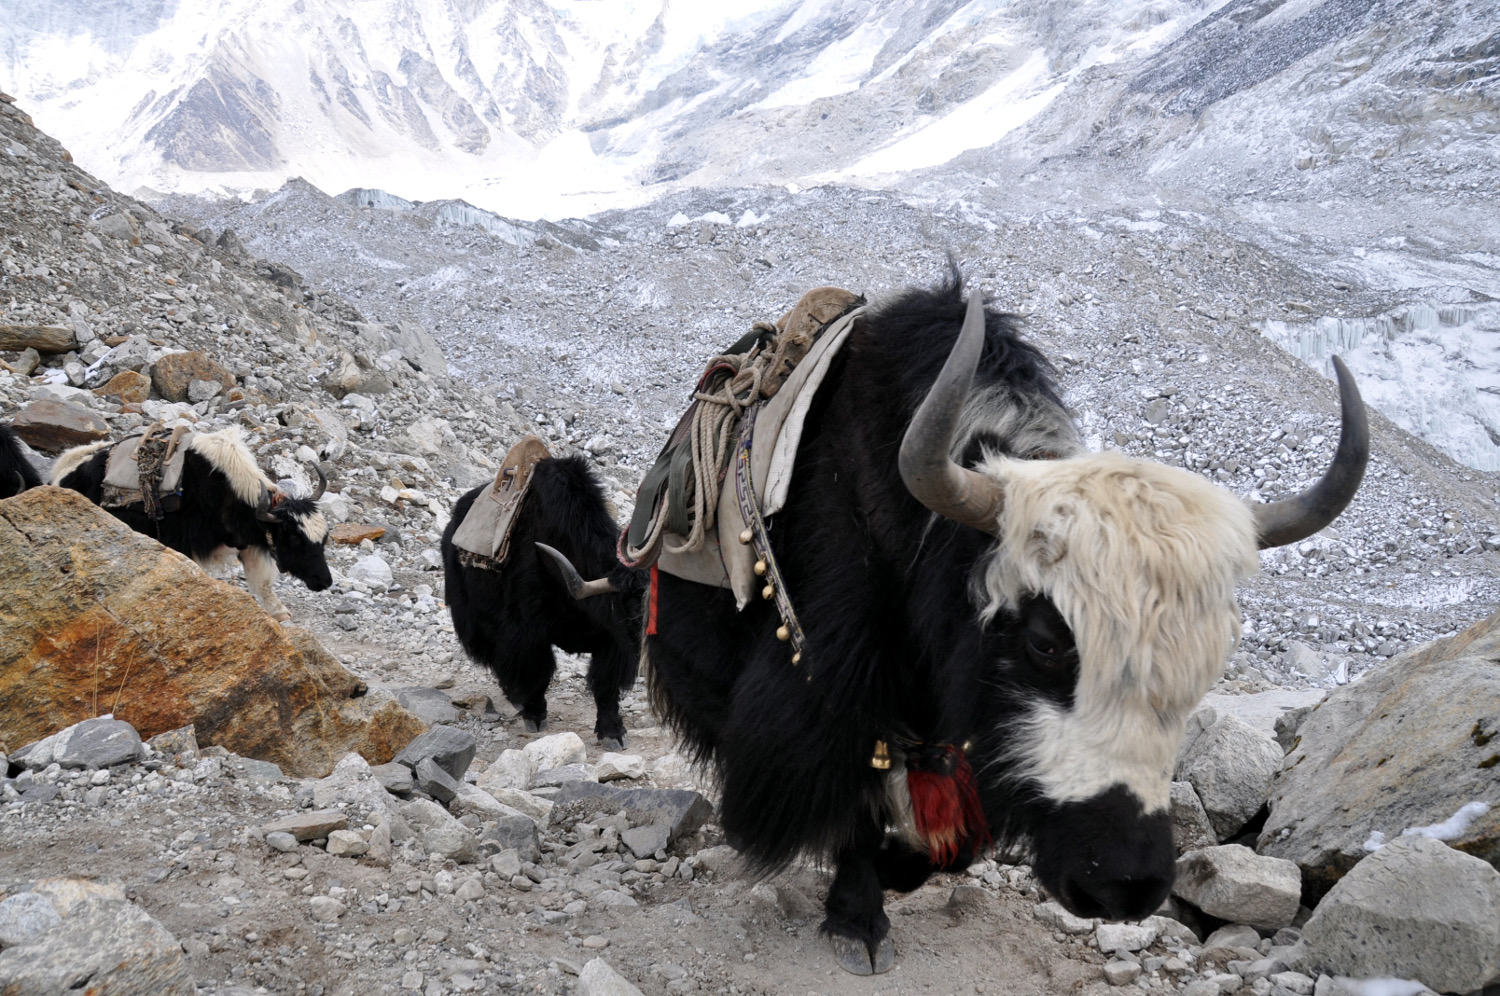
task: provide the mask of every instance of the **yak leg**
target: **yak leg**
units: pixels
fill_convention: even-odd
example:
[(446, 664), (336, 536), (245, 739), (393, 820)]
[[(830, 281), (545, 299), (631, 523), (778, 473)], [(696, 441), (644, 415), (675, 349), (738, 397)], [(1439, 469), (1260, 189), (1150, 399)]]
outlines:
[(248, 587), (266, 612), (278, 622), (290, 621), (292, 615), (274, 594), (273, 583), (278, 573), (270, 552), (261, 547), (249, 546), (239, 551), (239, 558), (243, 566)]
[(882, 974), (894, 966), (894, 949), (888, 935), (890, 922), (883, 910), (883, 893), (876, 863), (885, 831), (878, 823), (871, 821), (860, 828), (850, 842), (837, 856), (837, 870), (825, 903), (825, 918), (820, 930), (829, 937), (839, 967), (857, 975)]
[(621, 685), (634, 676), (634, 661), (630, 659), (630, 651), (617, 647), (592, 653), (588, 673), (588, 680), (596, 706), (596, 737), (606, 750), (623, 750), (626, 738), (626, 731), (619, 709)]
[(528, 733), (546, 730), (547, 710), (546, 692), (555, 671), (555, 658), (550, 644), (543, 643), (518, 649), (508, 665), (507, 681), (501, 685), (509, 701), (518, 708), (520, 716)]

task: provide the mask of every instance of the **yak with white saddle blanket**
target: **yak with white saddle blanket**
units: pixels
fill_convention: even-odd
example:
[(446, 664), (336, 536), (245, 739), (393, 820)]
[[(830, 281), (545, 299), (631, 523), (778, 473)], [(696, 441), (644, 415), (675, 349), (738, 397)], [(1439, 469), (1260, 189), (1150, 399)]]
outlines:
[(326, 590), (333, 582), (324, 551), (329, 528), (317, 503), (327, 484), (320, 469), (314, 467), (320, 481), (312, 497), (297, 497), (280, 490), (260, 469), (237, 426), (208, 434), (156, 425), (137, 432), (118, 443), (101, 442), (69, 450), (59, 457), (52, 471), (52, 484), (78, 491), (136, 530), (208, 567), (236, 552), (245, 572), (247, 585), (265, 610), (280, 622), (291, 617), (272, 589), (278, 569), (296, 577), (314, 591)]
[[(508, 452), (493, 482), (460, 497), (442, 540), (446, 598), (459, 641), (471, 658), (488, 667), (530, 731), (542, 730), (547, 722), (546, 692), (555, 672), (554, 646), (570, 653), (591, 655), (586, 681), (596, 703), (596, 737), (611, 750), (623, 748), (626, 732), (619, 710), (619, 696), (636, 682), (644, 573), (620, 566), (615, 560), (617, 528), (600, 484), (582, 457), (552, 458), (538, 436), (526, 436)], [(609, 575), (620, 592), (584, 602), (574, 601), (555, 570), (540, 558), (538, 544), (557, 550), (594, 573)]]

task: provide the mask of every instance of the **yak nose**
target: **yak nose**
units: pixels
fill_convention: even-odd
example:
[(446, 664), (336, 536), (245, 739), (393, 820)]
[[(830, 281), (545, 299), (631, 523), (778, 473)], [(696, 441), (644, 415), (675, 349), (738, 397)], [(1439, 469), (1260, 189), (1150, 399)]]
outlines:
[(1060, 804), (1045, 818), (1037, 834), (1035, 872), (1039, 880), (1076, 916), (1135, 921), (1153, 913), (1168, 896), (1175, 874), (1175, 851), (1168, 812), (1146, 814), (1135, 794), (1118, 785), (1089, 800)]

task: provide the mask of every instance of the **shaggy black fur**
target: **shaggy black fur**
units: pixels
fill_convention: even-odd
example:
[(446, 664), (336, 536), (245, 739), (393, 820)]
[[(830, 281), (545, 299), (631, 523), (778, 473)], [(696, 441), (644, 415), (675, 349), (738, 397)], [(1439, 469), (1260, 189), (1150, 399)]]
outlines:
[[(274, 507), (275, 523), (258, 520), (255, 507), (242, 502), (234, 493), (227, 478), (199, 453), (190, 450), (185, 456), (180, 485), (181, 497), (179, 509), (165, 513), (160, 520), (151, 520), (138, 505), (108, 510), (130, 527), (199, 562), (211, 561), (224, 546), (237, 550), (255, 547), (271, 549), (279, 571), (295, 576), (315, 592), (325, 590), (333, 583), (322, 542), (310, 541), (303, 531), (301, 521), (319, 510), (311, 500), (285, 497)], [(58, 483), (81, 493), (95, 503), (100, 503), (109, 449), (105, 447)]]
[(43, 483), (42, 479), (35, 468), (23, 453), (19, 441), (8, 426), (0, 425), (0, 499), (8, 498)]
[[(497, 570), (464, 566), (452, 539), (482, 488), (466, 493), (457, 503), (442, 540), (447, 599), (459, 641), (472, 658), (490, 668), (506, 696), (531, 728), (542, 729), (547, 717), (546, 691), (555, 671), (554, 645), (569, 653), (592, 655), (586, 679), (597, 706), (596, 737), (623, 746), (626, 731), (619, 711), (619, 694), (632, 686), (637, 678), (644, 572), (623, 568), (614, 557), (618, 528), (608, 510), (602, 487), (581, 456), (539, 461), (523, 504), (513, 523), (507, 561)], [(625, 592), (575, 601), (534, 545), (539, 541), (560, 550), (586, 578), (611, 577)]]
[[(872, 957), (890, 925), (882, 909), (882, 888), (913, 889), (935, 870), (925, 857), (886, 837), (885, 774), (869, 765), (874, 742), (904, 728), (928, 743), (975, 743), (971, 756), (992, 832), (1002, 844), (1046, 837), (1056, 845), (1038, 874), (1052, 888), (1077, 873), (1068, 853), (1075, 837), (1098, 833), (1093, 812), (1059, 813), (1006, 773), (1005, 732), (1039, 695), (1069, 703), (1078, 671), (1072, 635), (1051, 602), (1039, 597), (981, 627), (970, 589), (975, 567), (995, 541), (977, 531), (933, 516), (909, 494), (898, 475), (897, 454), (906, 426), (947, 358), (965, 314), (957, 273), (939, 288), (911, 291), (861, 319), (841, 350), (806, 421), (789, 501), (770, 523), (772, 541), (808, 642), (800, 667), (774, 633), (780, 621), (772, 603), (757, 600), (738, 613), (730, 592), (660, 575), (657, 636), (647, 638), (648, 674), (657, 708), (722, 779), (722, 824), (732, 843), (762, 870), (771, 871), (803, 852), (834, 858), (838, 869), (826, 903), (825, 932), (864, 941)], [(1019, 338), (1012, 317), (990, 313), (975, 386), (998, 384), (1066, 416), (1045, 357)], [(1146, 916), (1165, 893), (1154, 886), (1118, 897), (1101, 884), (1089, 893), (1121, 899), (1104, 904), (1111, 916)], [(981, 448), (1010, 453), (1006, 439), (986, 438), (972, 445), (964, 462), (977, 460)], [(964, 853), (952, 866), (965, 867), (974, 857)]]

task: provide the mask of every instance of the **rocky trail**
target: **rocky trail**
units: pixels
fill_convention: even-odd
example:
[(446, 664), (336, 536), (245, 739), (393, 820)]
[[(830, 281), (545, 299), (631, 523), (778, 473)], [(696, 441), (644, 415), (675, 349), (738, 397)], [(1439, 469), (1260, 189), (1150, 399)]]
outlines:
[[(160, 729), (110, 755), (45, 756), (7, 720), (0, 735), (0, 974), (36, 970), (23, 992), (56, 992), (115, 973), (122, 991), (319, 994), (509, 992), (778, 994), (1156, 992), (1211, 996), (1363, 992), (1337, 975), (1420, 977), (1432, 991), (1474, 992), (1500, 979), (1493, 744), (1500, 710), (1492, 629), (1464, 630), (1500, 605), (1496, 476), (1467, 468), (1376, 414), (1368, 483), (1334, 531), (1271, 555), (1242, 592), (1246, 636), (1177, 761), (1174, 813), (1190, 874), (1160, 916), (1128, 926), (1072, 918), (1002, 855), (890, 901), (897, 968), (867, 980), (838, 971), (817, 931), (828, 872), (802, 865), (764, 882), (745, 877), (712, 821), (713, 786), (685, 762), (650, 712), (643, 686), (625, 700), (626, 758), (601, 755), (581, 661), (560, 654), (547, 732), (527, 734), (489, 676), (458, 649), (444, 603), (436, 542), (458, 495), (493, 476), (497, 459), (525, 431), (540, 431), (557, 452), (589, 453), (622, 515), (705, 357), (822, 282), (880, 294), (941, 275), (950, 251), (988, 294), (1026, 314), (1031, 335), (1052, 355), (1089, 441), (1185, 466), (1270, 500), (1304, 487), (1332, 451), (1333, 388), (1258, 332), (1263, 319), (1386, 309), (1391, 301), (1341, 282), (1322, 251), (1298, 251), (1236, 219), (1085, 191), (1065, 205), (1024, 185), (956, 201), (837, 188), (680, 193), (653, 205), (514, 235), (330, 197), (299, 182), (247, 203), (140, 202), (108, 189), (0, 94), (0, 334), (0, 414), (45, 458), (155, 420), (242, 429), (272, 476), (306, 489), (314, 461), (327, 473), (334, 588), (318, 594), (285, 577), (276, 586), (299, 632), (323, 646), (355, 698), (398, 703), (449, 741), (408, 765), (370, 748), (305, 775)], [(1302, 818), (1340, 748), (1433, 791), (1377, 815), (1351, 786), (1345, 817)], [(1391, 703), (1433, 736), (1346, 744), (1348, 731)], [(1391, 918), (1423, 928), (1351, 955), (1336, 937), (1384, 937)], [(1404, 677), (1438, 662), (1466, 691), (1459, 697)], [(0, 534), (25, 552), (21, 504), (0, 505)], [(1378, 704), (1358, 694), (1383, 675), (1403, 676)], [(22, 628), (9, 591), (0, 622)], [(1382, 875), (1430, 889), (1384, 889)]]

